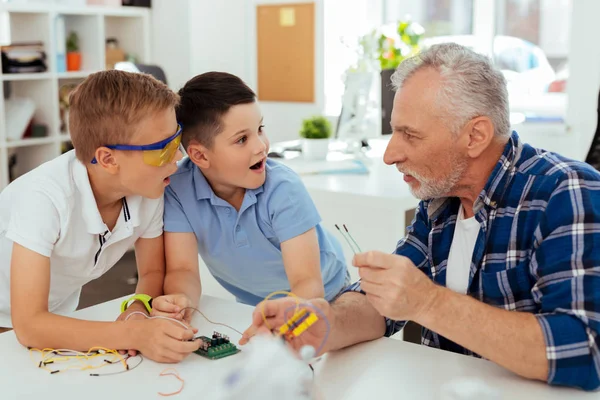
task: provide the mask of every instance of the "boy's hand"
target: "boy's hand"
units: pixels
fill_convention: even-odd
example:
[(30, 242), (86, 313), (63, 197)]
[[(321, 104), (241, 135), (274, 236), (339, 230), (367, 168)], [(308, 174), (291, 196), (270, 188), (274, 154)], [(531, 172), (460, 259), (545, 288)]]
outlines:
[[(244, 345), (249, 342), (251, 338), (257, 334), (269, 334), (272, 332), (269, 327), (276, 332), (284, 324), (286, 320), (292, 317), (297, 300), (290, 297), (268, 301), (259, 303), (253, 312), (252, 325), (244, 332), (239, 344)], [(319, 319), (315, 324), (310, 327), (303, 333), (290, 342), (291, 347), (299, 351), (304, 345), (309, 345), (317, 349), (321, 346), (326, 334), (326, 325), (319, 314)], [(326, 317), (329, 321), (331, 326), (333, 326), (331, 307), (327, 301), (323, 299), (316, 299), (308, 301), (300, 299), (299, 303), (307, 303), (320, 310)], [(265, 324), (262, 313), (263, 303), (264, 305), (264, 312), (269, 325)], [(327, 344), (325, 344), (319, 355), (327, 351)]]
[(185, 329), (177, 323), (163, 319), (148, 319), (144, 321), (130, 321), (126, 322), (131, 324), (133, 334), (137, 345), (136, 350), (140, 351), (143, 355), (154, 361), (164, 363), (176, 363), (181, 361), (186, 358), (189, 354), (197, 350), (200, 345), (200, 340), (191, 341), (198, 329), (192, 328)]
[[(129, 315), (135, 312), (141, 312), (148, 316), (147, 308), (146, 310), (145, 306), (139, 301), (135, 301), (122, 313), (118, 316), (117, 321), (123, 321), (128, 320), (126, 321), (137, 320), (143, 320), (147, 319), (145, 316), (138, 314), (133, 315), (128, 318)], [(122, 354), (127, 354), (132, 357), (137, 355), (137, 351), (133, 349), (127, 350), (120, 350), (119, 352)]]
[(193, 307), (191, 300), (184, 294), (173, 294), (171, 295), (166, 295), (155, 298), (152, 302), (152, 316), (163, 316), (180, 320), (190, 325), (193, 315), (193, 309), (185, 309), (188, 307)]

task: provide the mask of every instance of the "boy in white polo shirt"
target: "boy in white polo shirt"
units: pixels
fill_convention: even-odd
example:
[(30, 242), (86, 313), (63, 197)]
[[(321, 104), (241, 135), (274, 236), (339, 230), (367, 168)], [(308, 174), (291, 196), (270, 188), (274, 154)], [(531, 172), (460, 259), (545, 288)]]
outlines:
[(70, 100), (70, 129), (74, 150), (44, 164), (11, 183), (0, 195), (0, 328), (14, 328), (17, 338), (23, 345), (40, 348), (64, 348), (86, 350), (94, 346), (133, 351), (138, 350), (151, 359), (164, 362), (177, 362), (198, 348), (198, 342), (181, 341), (193, 338), (194, 331), (162, 319), (150, 319), (137, 315), (124, 322), (125, 316), (134, 311), (150, 312), (143, 302), (133, 302), (117, 322), (92, 322), (61, 316), (76, 310), (82, 285), (106, 273), (131, 246), (135, 246), (139, 278), (136, 293), (154, 297), (162, 295), (165, 269), (163, 238), (163, 193), (180, 157), (181, 128), (176, 121), (175, 108), (180, 98), (166, 86), (150, 76), (117, 71), (105, 71), (90, 75), (73, 93)]

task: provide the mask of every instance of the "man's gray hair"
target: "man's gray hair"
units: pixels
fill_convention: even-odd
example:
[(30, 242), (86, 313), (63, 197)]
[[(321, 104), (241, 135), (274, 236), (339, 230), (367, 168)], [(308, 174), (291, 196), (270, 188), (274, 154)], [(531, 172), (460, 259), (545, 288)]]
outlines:
[(437, 97), (438, 105), (452, 119), (450, 123), (453, 134), (457, 133), (470, 119), (480, 116), (487, 116), (494, 124), (496, 137), (505, 138), (511, 135), (508, 93), (505, 78), (499, 70), (495, 68), (489, 58), (455, 43), (446, 43), (434, 45), (421, 53), (402, 62), (390, 79), (394, 90), (400, 89), (406, 80), (412, 76), (416, 71), (426, 68), (433, 68), (441, 74), (442, 80), (442, 85)]

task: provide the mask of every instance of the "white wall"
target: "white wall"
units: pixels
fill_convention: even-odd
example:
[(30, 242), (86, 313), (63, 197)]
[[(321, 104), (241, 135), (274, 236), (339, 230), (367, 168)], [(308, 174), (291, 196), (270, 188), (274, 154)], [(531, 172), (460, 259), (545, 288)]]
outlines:
[(572, 6), (571, 33), (569, 45), (569, 65), (570, 73), (567, 88), (568, 97), (567, 120), (568, 132), (573, 139), (572, 146), (579, 150), (575, 157), (584, 161), (597, 125), (598, 92), (600, 85), (600, 48), (595, 43), (594, 38), (600, 37), (600, 25), (597, 18), (600, 13), (600, 1), (594, 0), (575, 0)]
[(152, 54), (152, 62), (162, 67), (166, 74), (169, 86), (174, 90), (178, 90), (192, 75), (192, 66), (191, 59), (187, 56), (190, 52), (189, 44), (190, 26), (190, 16), (188, 11), (191, 0), (154, 0), (152, 6), (151, 30)]
[(539, 37), (540, 41), (539, 45), (545, 53), (547, 57), (566, 57), (568, 53), (569, 43), (569, 34), (571, 22), (565, 15), (569, 15), (571, 8), (571, 4), (580, 0), (542, 0), (540, 6), (540, 33)]
[(192, 0), (189, 11), (190, 25), (189, 37), (190, 43), (192, 74), (195, 75), (210, 71), (219, 71), (232, 73), (247, 81), (249, 77), (247, 66), (247, 51), (246, 40), (248, 36), (247, 15), (249, 4), (246, 0)]

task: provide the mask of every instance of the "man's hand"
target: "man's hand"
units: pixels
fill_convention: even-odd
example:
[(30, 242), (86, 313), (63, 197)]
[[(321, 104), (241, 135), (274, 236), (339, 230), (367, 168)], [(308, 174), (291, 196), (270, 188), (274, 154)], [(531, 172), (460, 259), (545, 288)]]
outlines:
[(143, 355), (154, 361), (164, 363), (176, 363), (181, 361), (191, 353), (197, 350), (200, 345), (200, 340), (191, 341), (198, 329), (190, 328), (186, 329), (177, 323), (163, 319), (147, 319), (143, 321), (132, 320), (133, 316), (125, 323), (130, 324), (135, 338), (136, 350), (140, 351)]
[(186, 323), (190, 325), (194, 310), (185, 308), (194, 306), (192, 302), (185, 294), (173, 294), (171, 295), (163, 295), (152, 300), (152, 316), (162, 316), (184, 321)]
[[(253, 312), (252, 325), (244, 332), (239, 344), (244, 346), (255, 334), (271, 334), (271, 332), (276, 331), (293, 315), (297, 303), (308, 303), (321, 311), (329, 321), (331, 328), (334, 325), (333, 316), (329, 303), (323, 299), (316, 299), (308, 301), (300, 299), (300, 300), (290, 297), (268, 301), (259, 303)], [(320, 347), (324, 340), (327, 329), (326, 323), (318, 313), (319, 319), (318, 321), (299, 336), (291, 341), (290, 345), (297, 351), (305, 345), (309, 345), (317, 349)], [(319, 355), (327, 351), (327, 344), (326, 342)], [(264, 321), (262, 313), (263, 306), (268, 326)]]
[(409, 320), (418, 321), (420, 317), (426, 314), (434, 300), (439, 288), (407, 258), (403, 256), (388, 254), (376, 251), (365, 252), (354, 256), (353, 265), (359, 268), (359, 275), (361, 279), (361, 289), (366, 292), (367, 299), (371, 304), (381, 315), (394, 320)]

